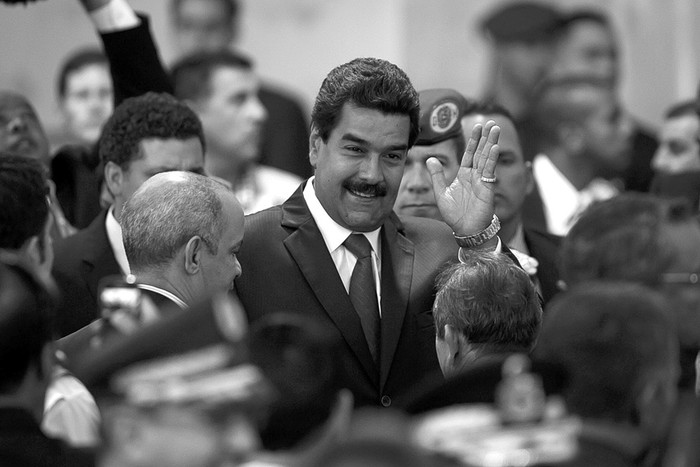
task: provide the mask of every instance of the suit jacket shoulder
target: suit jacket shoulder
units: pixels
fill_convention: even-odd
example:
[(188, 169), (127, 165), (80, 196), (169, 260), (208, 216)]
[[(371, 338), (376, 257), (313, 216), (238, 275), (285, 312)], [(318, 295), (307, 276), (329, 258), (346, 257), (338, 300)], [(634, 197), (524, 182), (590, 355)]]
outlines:
[(524, 228), (524, 234), (525, 240), (531, 256), (535, 258), (539, 263), (537, 274), (542, 290), (542, 297), (545, 305), (550, 299), (560, 291), (558, 284), (560, 279), (559, 268), (559, 249), (562, 241), (562, 237), (534, 229), (528, 228)]
[(57, 312), (57, 326), (61, 337), (82, 328), (98, 317), (97, 302), (97, 286), (100, 279), (109, 275), (122, 274), (110, 246), (105, 227), (106, 211), (102, 211), (88, 227), (71, 236), (56, 242), (54, 249), (55, 257), (52, 273), (55, 279), (62, 297), (61, 304)]

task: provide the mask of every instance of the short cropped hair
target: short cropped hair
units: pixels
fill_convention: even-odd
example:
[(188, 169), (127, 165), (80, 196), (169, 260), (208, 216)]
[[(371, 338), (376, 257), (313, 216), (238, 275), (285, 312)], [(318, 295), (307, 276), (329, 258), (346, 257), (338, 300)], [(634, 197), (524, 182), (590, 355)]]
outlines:
[(670, 353), (677, 341), (674, 322), (667, 309), (668, 305), (662, 295), (640, 284), (602, 281), (581, 284), (555, 297), (548, 306), (538, 344), (534, 352), (534, 356), (563, 366), (569, 375), (568, 384), (563, 393), (568, 409), (579, 416), (627, 422), (634, 422), (634, 407), (640, 384), (649, 373), (664, 368), (678, 359), (676, 346), (675, 355)]
[(436, 331), (439, 338), (443, 338), (445, 325), (450, 325), (462, 332), (470, 344), (479, 344), (494, 351), (530, 351), (536, 342), (542, 319), (542, 310), (539, 297), (527, 273), (506, 256), (492, 252), (475, 252), (465, 253), (464, 261), (450, 266), (437, 277), (438, 290), (433, 308)]
[(175, 64), (171, 70), (171, 78), (175, 94), (178, 99), (196, 101), (209, 97), (211, 93), (211, 79), (215, 71), (221, 68), (233, 68), (245, 70), (252, 70), (253, 64), (249, 58), (232, 51), (223, 50), (211, 52), (198, 52), (183, 58)]
[(53, 339), (53, 315), (55, 308), (54, 298), (26, 271), (18, 267), (0, 262), (0, 369), (0, 394), (8, 394), (14, 392), (21, 383), (31, 365), (41, 369), (41, 355), (43, 347)]
[(418, 95), (405, 72), (395, 65), (387, 61), (374, 58), (357, 58), (334, 69), (327, 75), (321, 86), (312, 111), (312, 124), (318, 132), (323, 141), (327, 142), (329, 135), (338, 123), (344, 104), (349, 103), (361, 107), (380, 111), (387, 114), (407, 115), (410, 119), (409, 147), (413, 145), (419, 133), (419, 121), (420, 107)]
[(599, 279), (622, 280), (639, 282), (652, 286), (658, 284), (661, 276), (677, 259), (680, 252), (664, 238), (663, 226), (694, 221), (687, 205), (679, 201), (662, 199), (649, 194), (635, 193), (626, 193), (610, 199), (591, 205), (580, 217), (563, 240), (560, 252), (560, 270), (562, 279), (569, 286), (582, 282)]
[(177, 172), (181, 177), (181, 181), (170, 183), (163, 183), (154, 187), (153, 183), (166, 174), (158, 174), (143, 184), (125, 204), (122, 212), (121, 223), (126, 254), (132, 271), (136, 273), (146, 270), (152, 270), (170, 262), (178, 250), (194, 236), (199, 236), (211, 254), (217, 254), (218, 246), (225, 224), (221, 195), (228, 192), (225, 187), (205, 176), (187, 172)]
[(185, 104), (168, 94), (150, 92), (139, 96), (126, 99), (115, 109), (112, 115), (105, 124), (98, 143), (98, 151), (101, 163), (112, 162), (127, 171), (130, 163), (142, 157), (140, 144), (143, 140), (151, 138), (186, 140), (194, 137), (198, 138), (204, 151), (206, 146), (201, 122), (198, 116)]
[(94, 65), (100, 65), (109, 66), (108, 59), (102, 50), (95, 48), (82, 48), (70, 55), (62, 64), (58, 74), (57, 85), (57, 95), (62, 99), (66, 96), (68, 75), (87, 66)]
[(0, 153), (0, 248), (19, 249), (31, 236), (41, 236), (48, 220), (49, 210), (47, 197), (48, 193), (46, 170), (39, 161), (24, 157), (7, 155)]

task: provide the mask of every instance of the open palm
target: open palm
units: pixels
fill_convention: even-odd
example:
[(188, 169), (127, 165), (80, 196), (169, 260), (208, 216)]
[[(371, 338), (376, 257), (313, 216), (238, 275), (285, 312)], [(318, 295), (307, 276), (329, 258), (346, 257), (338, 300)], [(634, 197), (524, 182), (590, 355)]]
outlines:
[(436, 158), (428, 159), (427, 166), (431, 176), (434, 191), (438, 208), (443, 218), (456, 234), (462, 236), (473, 234), (485, 229), (490, 223), (495, 210), (494, 203), (494, 183), (484, 182), (483, 178), (489, 179), (495, 177), (495, 169), (499, 154), (498, 141), (501, 129), (490, 119), (485, 125), (477, 124), (473, 127), (458, 173), (454, 181), (448, 186), (446, 182), (442, 165)]

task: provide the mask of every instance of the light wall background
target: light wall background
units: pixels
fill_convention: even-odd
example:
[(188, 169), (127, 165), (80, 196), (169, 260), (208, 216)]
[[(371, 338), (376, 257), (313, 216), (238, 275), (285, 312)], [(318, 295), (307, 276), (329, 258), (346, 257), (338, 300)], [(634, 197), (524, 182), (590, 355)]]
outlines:
[[(406, 71), (417, 89), (433, 87), (452, 87), (470, 96), (480, 96), (488, 78), (490, 49), (478, 31), (479, 20), (492, 9), (511, 0), (242, 0), (242, 21), (238, 47), (254, 58), (259, 71), (266, 81), (292, 89), (309, 110), (323, 77), (332, 67), (358, 56), (376, 56), (395, 62)], [(608, 12), (617, 30), (621, 45), (623, 78), (620, 94), (625, 105), (637, 118), (657, 127), (664, 111), (672, 102), (695, 95), (700, 77), (700, 27), (700, 2), (693, 0), (543, 0), (564, 9), (590, 5)], [(55, 75), (62, 60), (69, 51), (87, 44), (98, 44), (98, 40), (77, 0), (51, 0), (15, 6), (0, 4), (0, 88), (15, 90), (29, 96), (48, 127), (56, 126), (58, 119), (55, 100)], [(172, 47), (167, 10), (169, 0), (129, 0), (134, 7), (149, 14), (163, 60), (169, 64), (176, 55)]]

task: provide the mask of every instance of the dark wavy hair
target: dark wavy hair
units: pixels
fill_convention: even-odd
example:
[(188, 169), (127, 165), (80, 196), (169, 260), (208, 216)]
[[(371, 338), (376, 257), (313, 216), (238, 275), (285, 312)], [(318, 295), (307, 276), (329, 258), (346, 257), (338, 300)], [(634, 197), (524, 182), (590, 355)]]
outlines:
[(0, 248), (17, 249), (23, 246), (26, 240), (35, 235), (40, 237), (48, 219), (49, 211), (47, 198), (48, 190), (46, 170), (37, 160), (19, 156), (4, 155), (0, 152)]
[(128, 169), (129, 163), (141, 157), (139, 144), (142, 140), (150, 138), (174, 139), (185, 140), (195, 137), (199, 139), (203, 149), (205, 149), (205, 141), (201, 122), (198, 116), (185, 104), (166, 93), (156, 93), (150, 92), (140, 96), (126, 99), (114, 110), (112, 115), (105, 124), (98, 143), (98, 152), (101, 163), (113, 162), (123, 169)]
[(418, 94), (412, 85), (407, 75), (397, 66), (387, 61), (374, 58), (357, 58), (334, 69), (327, 75), (321, 86), (312, 111), (312, 124), (326, 143), (329, 135), (337, 124), (344, 104), (351, 103), (359, 107), (377, 110), (389, 114), (407, 115), (410, 119), (409, 147), (413, 145), (419, 133), (419, 116), (420, 110)]

